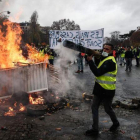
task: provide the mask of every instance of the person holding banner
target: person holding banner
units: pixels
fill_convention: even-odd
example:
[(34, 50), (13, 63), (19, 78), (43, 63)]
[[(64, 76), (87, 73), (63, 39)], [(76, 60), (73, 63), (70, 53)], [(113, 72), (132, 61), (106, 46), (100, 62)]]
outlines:
[(115, 94), (116, 85), (115, 84), (116, 82), (117, 66), (115, 58), (113, 56), (113, 51), (114, 47), (113, 45), (108, 43), (103, 45), (103, 51), (101, 57), (97, 60), (95, 57), (95, 62), (93, 62), (92, 57), (94, 56), (89, 56), (87, 57), (90, 69), (96, 77), (95, 78), (95, 84), (93, 92), (94, 96), (93, 99), (92, 110), (93, 122), (92, 129), (86, 131), (85, 134), (85, 135), (89, 136), (94, 135), (98, 135), (99, 131), (98, 125), (99, 119), (98, 114), (98, 110), (101, 103), (102, 102), (103, 102), (105, 111), (110, 117), (113, 123), (109, 130), (112, 132), (117, 130), (120, 124), (112, 108), (112, 101)]

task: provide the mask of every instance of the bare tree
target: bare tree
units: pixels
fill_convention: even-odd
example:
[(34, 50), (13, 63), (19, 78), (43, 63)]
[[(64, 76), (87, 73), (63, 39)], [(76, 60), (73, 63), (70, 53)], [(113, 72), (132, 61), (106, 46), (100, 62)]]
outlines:
[(52, 30), (80, 30), (80, 27), (77, 23), (76, 25), (74, 21), (70, 21), (69, 19), (62, 19), (58, 21), (54, 21), (51, 27)]
[(40, 39), (40, 33), (38, 21), (38, 15), (37, 11), (34, 11), (32, 15), (31, 14), (30, 23), (30, 41), (35, 44), (38, 45), (38, 42), (39, 44), (41, 40)]

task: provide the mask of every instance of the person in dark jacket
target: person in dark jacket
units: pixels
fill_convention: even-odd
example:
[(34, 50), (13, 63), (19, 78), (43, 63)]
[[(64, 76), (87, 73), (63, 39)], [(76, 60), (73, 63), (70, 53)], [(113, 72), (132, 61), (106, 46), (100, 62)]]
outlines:
[(128, 71), (128, 68), (130, 72), (131, 70), (132, 64), (132, 60), (133, 56), (132, 51), (131, 52), (130, 47), (128, 47), (126, 52), (125, 53), (126, 66), (126, 70), (124, 71)]
[(135, 54), (136, 62), (136, 66), (139, 67), (139, 63), (140, 53), (140, 51), (138, 47), (135, 49)]
[(92, 110), (93, 122), (92, 129), (86, 131), (85, 134), (85, 135), (89, 136), (94, 135), (98, 135), (99, 132), (98, 125), (99, 120), (98, 115), (98, 109), (102, 101), (104, 104), (105, 112), (109, 115), (113, 123), (114, 124), (110, 127), (110, 131), (116, 131), (120, 125), (115, 113), (112, 108), (112, 101), (115, 94), (116, 85), (115, 84), (116, 82), (117, 66), (115, 59), (113, 56), (113, 45), (111, 44), (104, 44), (102, 55), (99, 59), (94, 62), (93, 63), (92, 56), (88, 56), (87, 58), (88, 60), (89, 66), (91, 70), (96, 77), (95, 79), (95, 83), (93, 92), (94, 96), (93, 99)]

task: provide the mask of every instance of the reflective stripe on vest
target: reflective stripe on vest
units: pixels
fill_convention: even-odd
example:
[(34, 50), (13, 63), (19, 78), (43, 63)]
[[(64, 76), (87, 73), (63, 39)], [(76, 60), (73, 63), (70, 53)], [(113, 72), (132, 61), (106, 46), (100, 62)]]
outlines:
[(105, 76), (116, 77), (116, 75), (111, 74), (107, 73), (103, 75)]
[(116, 70), (111, 72), (105, 73), (104, 75), (97, 77), (96, 77), (95, 81), (103, 87), (104, 89), (109, 90), (115, 90), (116, 88), (116, 84), (115, 86), (116, 81), (117, 67), (117, 65), (114, 57), (112, 56), (110, 56), (106, 58), (100, 62), (97, 68), (100, 68), (102, 64), (106, 61), (111, 59), (116, 65)]
[(116, 82), (117, 81), (113, 82), (107, 81), (103, 81), (96, 79), (96, 82), (104, 84), (115, 84)]

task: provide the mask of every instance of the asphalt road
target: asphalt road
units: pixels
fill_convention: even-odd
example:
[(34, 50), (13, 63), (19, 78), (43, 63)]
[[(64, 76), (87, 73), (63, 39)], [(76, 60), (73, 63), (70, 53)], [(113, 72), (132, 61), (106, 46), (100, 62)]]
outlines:
[[(103, 106), (100, 107), (99, 112), (99, 128), (100, 134), (96, 137), (88, 137), (83, 134), (87, 129), (91, 128), (92, 123), (91, 102), (86, 102), (82, 101), (82, 94), (85, 92), (89, 94), (92, 94), (94, 83), (95, 78), (88, 66), (84, 66), (84, 73), (76, 74), (75, 71), (77, 71), (77, 64), (74, 64), (69, 67), (69, 71), (68, 78), (66, 77), (62, 80), (64, 80), (58, 87), (58, 89), (64, 89), (63, 92), (64, 95), (69, 97), (71, 100), (78, 101), (79, 105), (76, 107), (67, 107), (64, 109), (59, 110), (49, 115), (45, 114), (42, 121), (38, 116), (32, 117), (34, 116), (29, 116), (25, 113), (18, 114), (13, 117), (6, 117), (1, 115), (7, 110), (7, 106), (0, 105), (0, 127), (4, 126), (8, 129), (5, 130), (1, 128), (0, 133), (0, 140), (140, 140), (140, 110), (129, 110), (122, 108), (113, 108), (116, 114), (121, 125), (119, 129), (116, 133), (112, 133), (108, 131), (112, 123), (109, 117), (105, 112)], [(135, 67), (135, 60), (133, 60), (133, 66), (131, 72), (126, 72), (124, 66), (119, 66), (118, 64), (117, 85), (116, 94), (115, 98), (122, 100), (130, 98), (140, 97), (139, 93), (140, 91), (140, 86), (139, 82), (140, 78), (140, 68)], [(53, 88), (55, 85), (52, 85)], [(71, 88), (68, 90), (66, 89)]]

